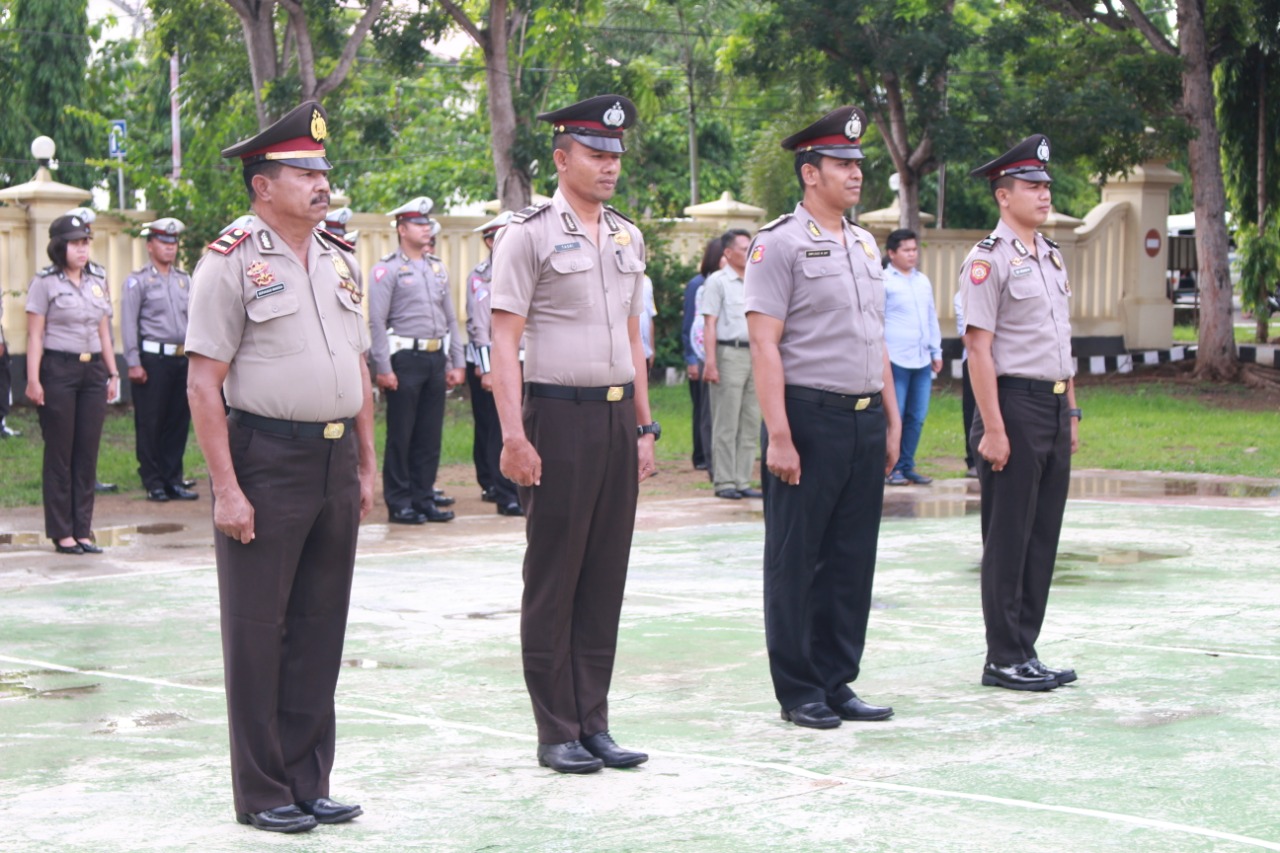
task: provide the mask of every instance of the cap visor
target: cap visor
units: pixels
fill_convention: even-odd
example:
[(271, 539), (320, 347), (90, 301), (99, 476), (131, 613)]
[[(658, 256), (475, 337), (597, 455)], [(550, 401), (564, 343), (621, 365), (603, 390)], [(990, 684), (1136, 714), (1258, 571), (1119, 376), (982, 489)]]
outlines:
[(314, 157), (312, 158), (297, 158), (285, 159), (270, 161), (301, 169), (313, 171), (329, 171), (333, 167), (326, 157)]
[(69, 242), (84, 239), (91, 239), (92, 236), (89, 230), (81, 228), (61, 233), (55, 236)]
[(402, 223), (407, 223), (425, 225), (429, 225), (433, 222), (428, 216), (419, 214), (408, 216), (397, 216), (397, 224)]
[(1034, 168), (1026, 171), (1011, 172), (1006, 176), (1033, 183), (1044, 182), (1052, 182), (1051, 176), (1043, 169)]
[(154, 234), (148, 235), (148, 239), (155, 239), (160, 242), (172, 244), (177, 243), (179, 239), (175, 236), (166, 234)]
[(570, 133), (573, 139), (590, 148), (600, 151), (618, 153), (625, 153), (626, 150), (622, 143), (621, 139), (611, 137), (595, 136), (580, 134)]

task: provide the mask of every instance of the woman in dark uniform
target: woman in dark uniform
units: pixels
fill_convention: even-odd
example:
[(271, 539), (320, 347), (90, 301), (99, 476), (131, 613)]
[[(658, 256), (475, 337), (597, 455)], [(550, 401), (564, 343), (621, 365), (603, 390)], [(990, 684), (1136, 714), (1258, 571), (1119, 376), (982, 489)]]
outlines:
[(91, 528), (97, 460), (107, 401), (117, 395), (119, 382), (110, 333), (111, 303), (103, 268), (89, 261), (90, 231), (87, 220), (77, 215), (65, 215), (52, 222), (47, 254), (54, 264), (39, 271), (29, 286), (26, 309), (28, 321), (28, 383), (25, 396), (38, 407), (44, 444), (43, 489), (46, 531), (59, 554), (102, 553), (93, 541)]

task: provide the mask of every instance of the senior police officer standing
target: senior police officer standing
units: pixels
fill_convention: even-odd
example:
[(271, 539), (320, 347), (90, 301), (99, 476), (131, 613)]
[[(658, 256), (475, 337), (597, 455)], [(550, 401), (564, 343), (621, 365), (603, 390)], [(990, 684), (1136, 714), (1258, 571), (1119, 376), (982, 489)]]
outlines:
[[(653, 473), (658, 424), (651, 423), (640, 327), (645, 256), (641, 231), (605, 202), (614, 195), (621, 162), (623, 131), (635, 122), (635, 107), (625, 96), (601, 95), (537, 117), (553, 124), (553, 159), (560, 183), (551, 201), (518, 212), (500, 233), (494, 249), (493, 334), (494, 390), (503, 433), (502, 471), (518, 484), (527, 516), (521, 632), (524, 672), (537, 726), (539, 763), (562, 773), (589, 773), (607, 767), (632, 767), (647, 760), (647, 754), (621, 749), (609, 734), (608, 697), (640, 481)], [(519, 341), (527, 334), (522, 419)]]
[[(348, 246), (317, 228), (329, 203), (326, 115), (320, 104), (309, 100), (254, 137), (223, 150), (223, 157), (240, 157), (255, 219), (249, 228), (233, 229), (217, 239), (196, 268), (186, 350), (190, 361), (189, 392), (197, 435), (211, 474), (234, 799), (238, 821), (267, 831), (296, 832), (352, 819), (362, 809), (330, 800), (329, 779), (335, 752), (334, 693), (340, 667), (359, 523), (372, 507), (375, 466), (371, 385), (365, 360), (369, 334), (361, 311), (362, 289)], [(230, 410), (224, 415), (221, 389)]]
[(883, 342), (885, 295), (880, 257), (872, 235), (846, 220), (843, 213), (859, 201), (862, 181), (860, 139), (867, 120), (862, 110), (846, 105), (781, 142), (795, 154), (795, 169), (804, 197), (794, 212), (763, 226), (748, 255), (745, 289), (753, 368), (764, 421), (765, 507), (764, 597), (766, 638), (772, 678), (783, 719), (803, 727), (834, 728), (844, 720), (881, 720), (893, 715), (892, 708), (865, 703), (847, 685), (859, 676), (870, 605), (885, 477), (896, 462), (901, 430), (890, 365)]
[[(468, 278), (466, 294), (468, 344), (467, 349), (467, 375), (473, 418), (473, 459), (482, 493), (482, 499), (496, 504), (498, 515), (524, 516), (519, 503), (515, 484), (500, 471), (502, 442), (501, 428), (493, 397), (491, 349), (492, 321), (491, 286), (493, 270), (491, 258), (486, 258), (475, 267)], [(511, 213), (507, 211), (475, 229), (480, 233), (487, 247), (491, 250), (497, 234), (510, 220)]]
[(434, 203), (421, 196), (387, 213), (395, 219), (399, 247), (375, 264), (370, 273), (372, 351), (377, 385), (386, 391), (387, 407), (383, 473), (383, 492), (391, 523), (415, 524), (450, 521), (455, 513), (442, 509), (434, 487), (439, 464), (446, 392), (465, 381), (463, 348), (444, 263), (428, 251), (434, 222), (428, 217)]
[(122, 298), (121, 325), (124, 356), (133, 390), (136, 453), (139, 464), (139, 474), (150, 501), (195, 500), (199, 495), (183, 486), (183, 461), (190, 424), (190, 410), (186, 394), (188, 367), (184, 346), (187, 329), (191, 276), (174, 266), (179, 236), (186, 228), (177, 218), (167, 217), (145, 224), (142, 230), (151, 262), (127, 277)]
[(1074, 670), (1049, 668), (1040, 662), (1035, 645), (1043, 623), (1069, 484), (1071, 456), (1077, 448), (1080, 410), (1075, 407), (1068, 279), (1059, 247), (1036, 231), (1051, 211), (1048, 138), (1038, 133), (1026, 138), (1003, 155), (970, 173), (987, 179), (1000, 212), (1000, 223), (967, 256), (960, 275), (970, 375), (977, 407), (970, 440), (976, 450), (981, 496), (981, 527), (984, 547), (981, 568), (981, 592), (988, 652), (981, 680), (984, 685), (1042, 692), (1076, 680)]

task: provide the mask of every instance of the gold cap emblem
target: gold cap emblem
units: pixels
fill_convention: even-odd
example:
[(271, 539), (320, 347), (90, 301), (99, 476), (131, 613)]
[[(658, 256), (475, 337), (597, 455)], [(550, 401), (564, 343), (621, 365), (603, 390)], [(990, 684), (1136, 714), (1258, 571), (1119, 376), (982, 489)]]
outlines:
[(327, 123), (324, 116), (319, 109), (313, 108), (310, 127), (312, 138), (317, 142), (321, 142), (328, 136)]

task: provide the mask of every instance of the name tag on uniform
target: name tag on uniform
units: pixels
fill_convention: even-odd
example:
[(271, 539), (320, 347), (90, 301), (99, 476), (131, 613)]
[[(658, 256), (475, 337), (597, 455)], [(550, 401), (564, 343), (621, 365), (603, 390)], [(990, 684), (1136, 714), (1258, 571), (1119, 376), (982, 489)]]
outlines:
[(581, 244), (578, 240), (574, 242), (556, 245), (554, 251), (558, 253), (575, 250), (581, 248)]
[(830, 257), (830, 250), (810, 250), (805, 253), (805, 258)]
[(1012, 275), (1015, 277), (1030, 275), (1032, 271), (1031, 267), (1022, 266), (1013, 268)]
[(277, 283), (277, 284), (257, 290), (254, 295), (254, 299), (259, 299), (284, 290), (286, 286), (282, 283)]

